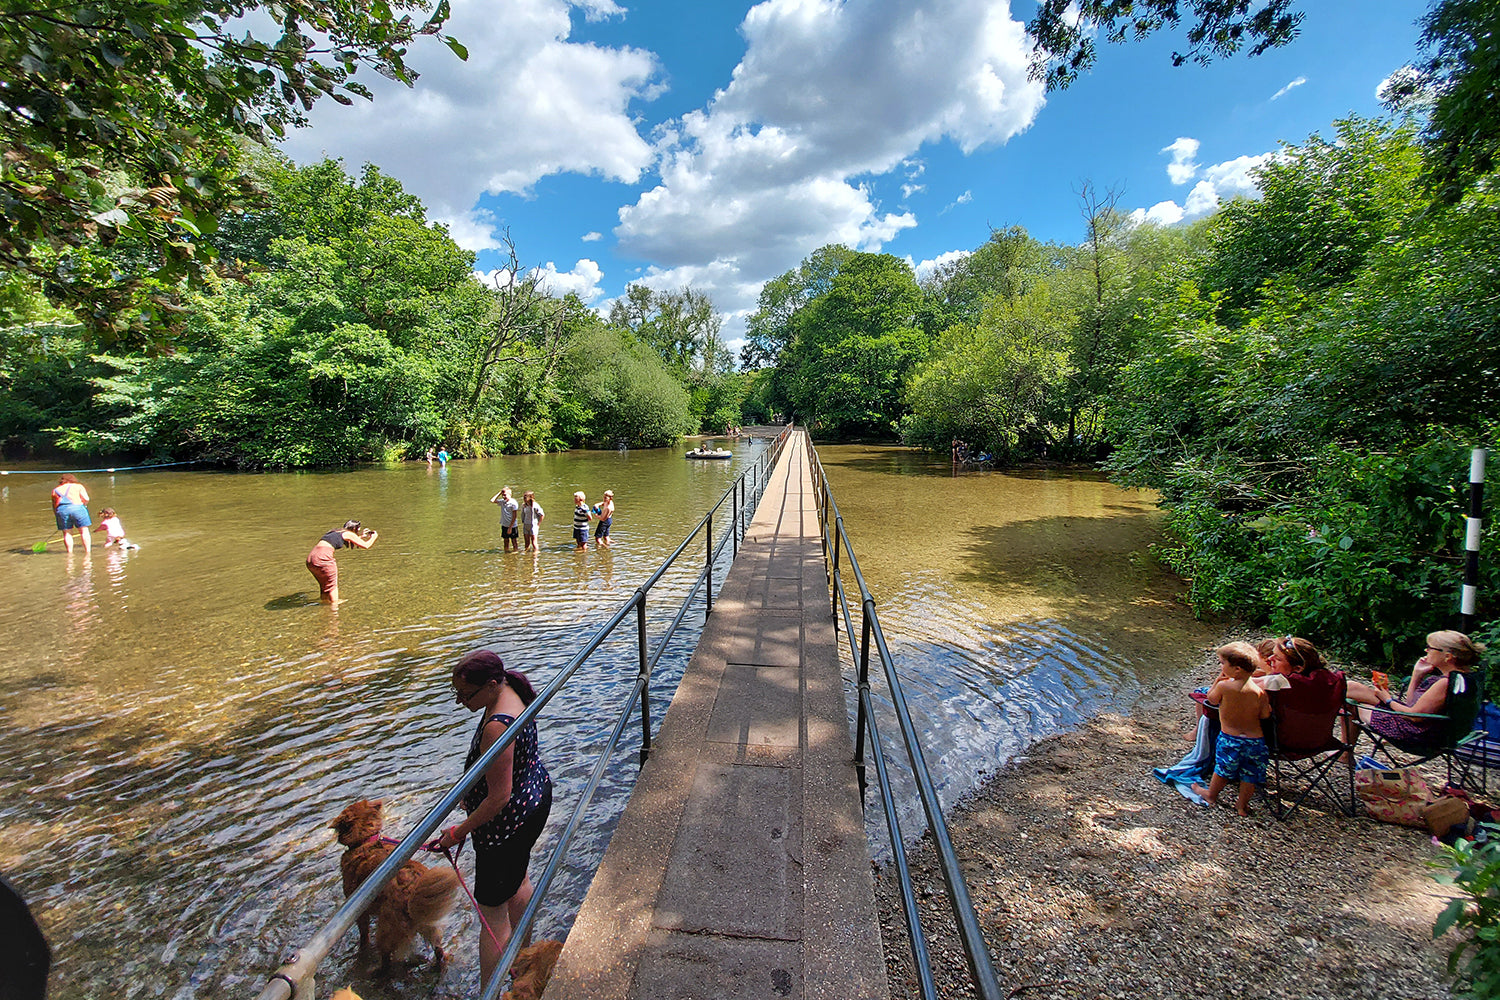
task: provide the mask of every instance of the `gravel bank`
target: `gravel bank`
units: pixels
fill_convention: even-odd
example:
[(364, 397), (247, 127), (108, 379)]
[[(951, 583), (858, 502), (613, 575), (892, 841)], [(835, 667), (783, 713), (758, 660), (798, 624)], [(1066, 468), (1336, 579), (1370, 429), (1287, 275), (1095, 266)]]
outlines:
[[(1149, 774), (1152, 766), (1174, 763), (1187, 749), (1183, 736), (1193, 724), (1185, 693), (1207, 666), (1155, 690), (1130, 717), (1103, 715), (1077, 731), (1046, 740), (996, 775), (948, 816), (954, 841), (1005, 994), (1033, 999), (1138, 996), (1156, 1000), (1228, 996), (1240, 998), (1447, 998), (1446, 940), (1432, 941), (1429, 929), (1448, 896), (1430, 877), (1426, 863), (1437, 855), (1425, 832), (1305, 810), (1279, 824), (1261, 801), (1250, 819), (1193, 805)], [(926, 837), (912, 857), (941, 997), (973, 996), (952, 923), (931, 918), (945, 903), (943, 881)], [(917, 997), (893, 869), (881, 869), (876, 881), (893, 998)]]

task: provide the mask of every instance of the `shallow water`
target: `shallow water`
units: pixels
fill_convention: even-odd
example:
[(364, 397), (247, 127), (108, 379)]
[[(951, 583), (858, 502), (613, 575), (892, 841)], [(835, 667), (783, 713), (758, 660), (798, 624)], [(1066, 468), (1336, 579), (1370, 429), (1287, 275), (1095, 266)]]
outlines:
[[(1183, 668), (1182, 650), (1214, 641), (1218, 628), (1196, 620), (1181, 601), (1182, 583), (1153, 556), (1163, 523), (1152, 492), (1117, 488), (1102, 474), (1074, 470), (958, 471), (945, 458), (904, 449), (822, 445), (818, 450), (861, 571), (870, 589), (940, 796), (949, 806), (1037, 739), (1054, 734), (1102, 711), (1128, 710), (1154, 681)], [(908, 839), (925, 828), (905, 764), (894, 716), (886, 709), (877, 715), (887, 752), (900, 759), (892, 783), (900, 799), (903, 830)], [(883, 817), (872, 792), (866, 816), (877, 855), (887, 853)], [(851, 656), (845, 644), (846, 684), (851, 713), (855, 707)], [(875, 699), (889, 709), (886, 682), (873, 678)], [(857, 591), (850, 607), (856, 634), (861, 627)], [(846, 566), (845, 586), (857, 587)]]
[[(95, 511), (114, 506), (140, 551), (32, 555), (31, 543), (52, 537), (47, 497), (56, 477), (0, 476), (0, 559), (7, 583), (0, 623), (0, 865), (34, 903), (56, 952), (52, 995), (69, 998), (252, 995), (289, 948), (309, 936), (342, 902), (329, 820), (354, 797), (385, 798), (389, 833), (403, 834), (458, 774), (474, 720), (452, 702), (447, 670), (462, 651), (487, 645), (544, 683), (656, 567), (764, 444), (739, 442), (733, 462), (684, 462), (679, 451), (562, 454), (455, 463), (445, 472), (421, 464), (325, 473), (253, 475), (179, 471), (84, 476)], [(1149, 494), (1115, 489), (1097, 475), (1076, 472), (952, 473), (947, 464), (900, 448), (820, 447), (946, 802), (1031, 742), (1104, 708), (1126, 707), (1157, 672), (1182, 665), (1158, 653), (1212, 637), (1177, 601), (1179, 586), (1149, 555), (1161, 523)], [(564, 824), (635, 670), (634, 631), (626, 629), (543, 714), (541, 745), (559, 792), (538, 859)], [(566, 932), (636, 773), (634, 728), (604, 781), (538, 930), (548, 937)], [(450, 922), (458, 953), (444, 974), (425, 966), (388, 980), (372, 977), (348, 934), (323, 969), (321, 990), (351, 982), (364, 997), (463, 997), (476, 979), (471, 915)], [(374, 549), (338, 553), (344, 607), (323, 609), (302, 560), (317, 537), (350, 516), (381, 529)], [(492, 494), (504, 483), (535, 489), (548, 514), (538, 556), (502, 554)], [(616, 490), (616, 547), (575, 555), (570, 539), (571, 490)], [(658, 667), (653, 713), (658, 722), (702, 620), (698, 613)], [(652, 636), (660, 634), (689, 580), (685, 569), (651, 600)]]
[[(766, 443), (746, 440), (730, 462), (684, 462), (680, 450), (578, 453), (453, 463), (446, 471), (420, 464), (324, 473), (245, 475), (180, 470), (84, 476), (94, 514), (113, 506), (139, 550), (32, 554), (31, 544), (53, 536), (48, 498), (56, 476), (0, 476), (0, 556), (8, 586), (0, 618), (0, 866), (39, 912), (55, 953), (52, 995), (63, 997), (182, 997), (253, 993), (289, 950), (324, 922), (342, 901), (330, 819), (356, 797), (384, 798), (389, 832), (403, 835), (459, 774), (475, 720), (454, 703), (447, 673), (459, 654), (480, 646), (492, 648), (542, 686), (663, 561)], [(559, 790), (547, 841), (556, 841), (636, 671), (633, 627), (593, 656), (544, 716), (542, 748)], [(633, 726), (603, 783), (538, 930), (549, 936), (566, 932), (636, 773), (637, 728)], [(462, 996), (475, 979), (472, 917), (464, 914), (457, 959), (441, 977), (428, 967), (387, 982), (372, 979), (356, 961), (356, 935), (348, 934), (325, 967), (324, 983), (353, 982), (364, 996)], [(303, 560), (316, 538), (352, 516), (381, 531), (371, 550), (338, 552), (342, 607), (323, 608)], [(493, 495), (505, 483), (535, 490), (546, 511), (539, 554), (502, 553)], [(571, 492), (615, 490), (614, 548), (575, 553), (571, 539)], [(653, 649), (703, 560), (700, 546), (648, 601)], [(696, 612), (658, 665), (654, 717), (659, 720), (702, 625)]]

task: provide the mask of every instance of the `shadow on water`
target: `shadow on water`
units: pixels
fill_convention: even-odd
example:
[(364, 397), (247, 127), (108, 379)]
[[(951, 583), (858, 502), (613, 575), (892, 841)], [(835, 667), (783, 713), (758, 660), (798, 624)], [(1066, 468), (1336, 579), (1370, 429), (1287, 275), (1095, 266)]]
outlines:
[(282, 611), (299, 609), (320, 603), (317, 595), (309, 592), (304, 591), (285, 595), (266, 602), (263, 606), (267, 611)]

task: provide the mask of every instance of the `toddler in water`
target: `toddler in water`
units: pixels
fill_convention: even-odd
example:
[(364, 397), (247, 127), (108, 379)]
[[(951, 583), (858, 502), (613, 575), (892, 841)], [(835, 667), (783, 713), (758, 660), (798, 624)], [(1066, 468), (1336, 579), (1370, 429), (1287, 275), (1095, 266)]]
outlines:
[(106, 547), (114, 546), (123, 549), (138, 549), (139, 546), (129, 542), (126, 537), (123, 527), (113, 508), (106, 508), (101, 511), (101, 521), (95, 528), (95, 532), (102, 531), (106, 532)]
[(1250, 816), (1249, 803), (1258, 785), (1264, 784), (1268, 752), (1261, 723), (1271, 715), (1269, 697), (1252, 677), (1259, 660), (1256, 649), (1245, 642), (1234, 642), (1217, 650), (1221, 665), (1220, 677), (1209, 690), (1206, 705), (1219, 710), (1221, 730), (1215, 749), (1214, 774), (1207, 789), (1195, 783), (1190, 787), (1211, 804), (1217, 804), (1219, 795), (1229, 782), (1238, 781), (1239, 787), (1236, 809), (1240, 816)]

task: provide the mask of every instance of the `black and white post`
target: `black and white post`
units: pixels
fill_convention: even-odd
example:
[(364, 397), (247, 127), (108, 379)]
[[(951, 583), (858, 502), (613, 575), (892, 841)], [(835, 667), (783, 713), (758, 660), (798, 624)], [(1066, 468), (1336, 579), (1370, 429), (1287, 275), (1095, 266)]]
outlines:
[(1473, 627), (1476, 608), (1482, 516), (1482, 501), (1485, 469), (1486, 453), (1484, 449), (1474, 448), (1471, 457), (1470, 486), (1470, 503), (1466, 535), (1466, 558), (1462, 591), (1460, 629), (1467, 634)]

